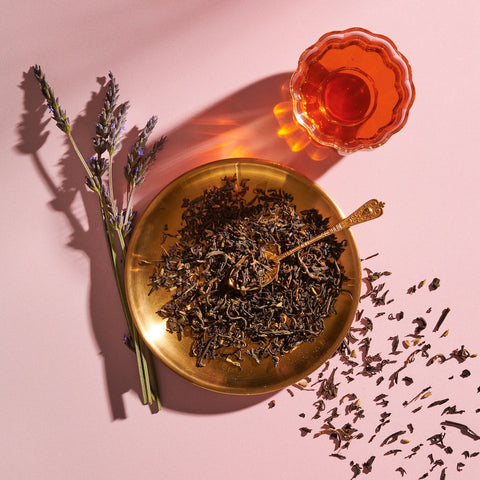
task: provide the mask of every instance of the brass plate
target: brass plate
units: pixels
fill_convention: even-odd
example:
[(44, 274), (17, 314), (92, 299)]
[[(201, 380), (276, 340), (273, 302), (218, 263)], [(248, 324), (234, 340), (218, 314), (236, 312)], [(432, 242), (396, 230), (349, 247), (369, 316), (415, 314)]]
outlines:
[(166, 331), (166, 321), (156, 313), (169, 296), (166, 292), (158, 291), (149, 296), (149, 278), (152, 273), (152, 266), (142, 265), (142, 261), (152, 261), (160, 259), (163, 251), (161, 244), (166, 223), (171, 234), (180, 227), (182, 200), (200, 195), (207, 187), (221, 184), (222, 177), (236, 174), (238, 179), (248, 178), (251, 191), (254, 187), (282, 189), (292, 194), (299, 211), (314, 207), (325, 217), (329, 217), (332, 225), (345, 218), (334, 202), (319, 186), (292, 170), (280, 165), (252, 159), (227, 159), (213, 162), (196, 168), (182, 175), (165, 187), (148, 206), (134, 230), (127, 253), (125, 276), (127, 297), (134, 321), (140, 333), (153, 353), (175, 372), (196, 385), (216, 392), (245, 395), (272, 392), (288, 386), (300, 380), (314, 371), (334, 353), (345, 337), (353, 320), (359, 300), (361, 283), (361, 265), (354, 238), (349, 229), (336, 234), (338, 240), (347, 239), (347, 247), (340, 259), (349, 281), (344, 284), (351, 294), (341, 293), (336, 302), (337, 314), (326, 319), (324, 333), (312, 342), (299, 346), (280, 359), (276, 368), (270, 359), (263, 360), (259, 366), (247, 355), (241, 369), (221, 359), (211, 361), (204, 367), (200, 368), (195, 365), (195, 359), (189, 355), (191, 341), (187, 337), (179, 341), (176, 335)]

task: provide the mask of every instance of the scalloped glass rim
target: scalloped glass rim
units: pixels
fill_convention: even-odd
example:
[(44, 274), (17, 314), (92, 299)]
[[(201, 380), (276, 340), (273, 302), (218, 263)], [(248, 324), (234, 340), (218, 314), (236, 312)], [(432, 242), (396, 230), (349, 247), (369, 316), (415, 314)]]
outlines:
[[(325, 34), (316, 42), (305, 50), (299, 58), (297, 69), (293, 74), (290, 80), (290, 93), (292, 98), (294, 119), (306, 131), (313, 142), (323, 146), (331, 147), (345, 153), (351, 153), (359, 150), (376, 148), (382, 145), (394, 134), (403, 128), (408, 118), (409, 112), (415, 98), (415, 88), (413, 83), (411, 66), (405, 56), (399, 52), (394, 42), (384, 35), (373, 33), (363, 28), (354, 27), (344, 30), (333, 31)], [(375, 49), (382, 56), (384, 63), (390, 63), (400, 74), (400, 78), (396, 75), (395, 87), (400, 97), (392, 112), (391, 121), (379, 127), (375, 135), (368, 138), (357, 138), (347, 143), (332, 135), (326, 134), (319, 130), (306, 114), (303, 108), (303, 98), (300, 88), (313, 58), (317, 57), (320, 51), (336, 43), (341, 43), (351, 39), (355, 39), (362, 42), (371, 49)]]

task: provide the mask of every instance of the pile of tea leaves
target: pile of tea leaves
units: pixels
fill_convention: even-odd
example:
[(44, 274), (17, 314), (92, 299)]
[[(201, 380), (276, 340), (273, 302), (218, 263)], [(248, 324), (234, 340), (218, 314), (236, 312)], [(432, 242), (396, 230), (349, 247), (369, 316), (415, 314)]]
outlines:
[(300, 344), (312, 341), (324, 332), (324, 320), (335, 312), (335, 301), (341, 291), (345, 275), (339, 259), (346, 246), (346, 242), (338, 242), (333, 235), (286, 259), (281, 263), (278, 277), (270, 284), (256, 290), (236, 289), (227, 284), (233, 268), (241, 258), (245, 258), (245, 264), (236, 280), (257, 286), (268, 265), (262, 253), (272, 244), (285, 251), (326, 230), (330, 221), (313, 208), (298, 212), (292, 195), (284, 191), (255, 189), (250, 193), (247, 179), (239, 181), (234, 176), (223, 178), (220, 186), (212, 186), (196, 198), (183, 200), (182, 227), (172, 236), (165, 230), (165, 238), (175, 239), (161, 258), (154, 262), (154, 270), (150, 280), (151, 294), (160, 288), (172, 292), (171, 300), (158, 311), (159, 315), (167, 320), (167, 330), (178, 335), (181, 340), (185, 335), (193, 339), (191, 353), (196, 359), (196, 365), (202, 368), (210, 359), (221, 358), (241, 368), (247, 354), (258, 363), (269, 358), (276, 366), (282, 356)]
[[(387, 285), (391, 271), (364, 269), (366, 289), (347, 337), (332, 358), (313, 374), (285, 391), (293, 398), (298, 391), (313, 396), (312, 413), (300, 412), (300, 435), (313, 441), (326, 442), (331, 447), (329, 455), (343, 461), (351, 479), (371, 473), (379, 463), (383, 477), (393, 478), (438, 479), (458, 479), (470, 461), (480, 459), (480, 435), (478, 417), (480, 408), (472, 408), (472, 397), (480, 401), (480, 387), (471, 370), (471, 363), (477, 356), (464, 344), (451, 339), (449, 323), (452, 329), (450, 306), (436, 311), (426, 304), (424, 310), (415, 315), (408, 311), (408, 301), (401, 308), (397, 305)], [(406, 301), (421, 292), (426, 301), (440, 286), (440, 279), (434, 278), (430, 281), (423, 280), (406, 288), (403, 293)], [(379, 351), (379, 345), (389, 345), (389, 351)], [(373, 453), (365, 458), (358, 458), (365, 450)], [(275, 406), (275, 399), (267, 404), (270, 409)], [(385, 463), (392, 469), (387, 473)]]

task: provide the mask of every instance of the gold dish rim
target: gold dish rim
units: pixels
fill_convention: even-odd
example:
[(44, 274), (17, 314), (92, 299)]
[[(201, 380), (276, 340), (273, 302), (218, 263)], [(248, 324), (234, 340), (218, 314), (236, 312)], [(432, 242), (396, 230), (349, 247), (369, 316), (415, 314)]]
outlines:
[[(165, 215), (156, 218), (159, 212), (165, 213), (165, 205), (161, 204), (172, 197), (180, 200), (172, 209), (181, 213), (181, 196), (187, 186), (195, 184), (197, 189), (210, 187), (212, 178), (219, 182), (226, 172), (242, 177), (242, 173), (262, 172), (261, 178), (283, 178), (287, 184), (297, 185), (317, 194), (312, 204), (326, 202), (325, 209), (330, 212), (331, 222), (343, 219), (344, 215), (333, 199), (315, 182), (287, 166), (270, 161), (253, 158), (230, 158), (210, 162), (187, 171), (161, 189), (148, 205), (135, 226), (128, 246), (125, 263), (125, 284), (127, 299), (134, 324), (147, 346), (166, 366), (191, 383), (211, 391), (236, 395), (249, 395), (270, 393), (292, 385), (315, 371), (332, 356), (346, 336), (355, 316), (360, 298), (361, 278), (361, 265), (356, 243), (350, 228), (337, 234), (338, 238), (347, 238), (346, 255), (350, 262), (346, 267), (349, 278), (348, 294), (342, 294), (340, 313), (327, 318), (326, 322), (334, 323), (337, 331), (331, 333), (333, 339), (324, 344), (323, 334), (312, 342), (313, 347), (301, 345), (282, 357), (277, 367), (262, 366), (265, 360), (254, 368), (246, 368), (252, 373), (251, 378), (223, 360), (214, 360), (202, 368), (192, 366), (193, 358), (185, 351), (177, 351), (185, 340), (179, 341), (176, 336), (166, 331), (163, 319), (157, 315), (155, 322), (151, 309), (155, 309), (155, 302), (148, 295), (146, 266), (142, 265), (143, 255), (153, 247), (148, 239), (156, 229), (160, 231), (159, 224), (165, 225)], [(156, 222), (150, 222), (155, 216)]]

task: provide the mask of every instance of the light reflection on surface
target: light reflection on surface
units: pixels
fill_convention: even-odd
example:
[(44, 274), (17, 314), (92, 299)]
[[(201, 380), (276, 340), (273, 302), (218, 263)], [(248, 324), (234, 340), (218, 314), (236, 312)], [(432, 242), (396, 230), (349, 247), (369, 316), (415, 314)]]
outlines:
[(313, 145), (306, 133), (295, 123), (288, 87), (292, 72), (287, 72), (268, 77), (244, 88), (223, 99), (167, 133), (167, 145), (152, 169), (141, 191), (142, 198), (136, 197), (139, 203), (137, 209), (140, 214), (146, 205), (160, 190), (180, 175), (195, 167), (220, 159), (244, 157), (257, 158), (291, 167), (311, 180), (315, 181), (342, 158), (334, 149)]

